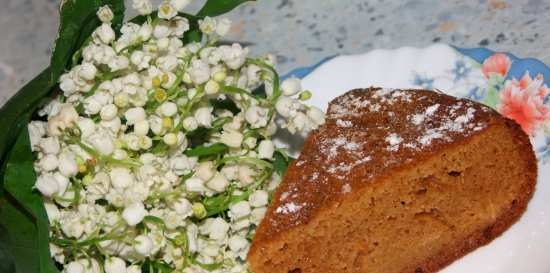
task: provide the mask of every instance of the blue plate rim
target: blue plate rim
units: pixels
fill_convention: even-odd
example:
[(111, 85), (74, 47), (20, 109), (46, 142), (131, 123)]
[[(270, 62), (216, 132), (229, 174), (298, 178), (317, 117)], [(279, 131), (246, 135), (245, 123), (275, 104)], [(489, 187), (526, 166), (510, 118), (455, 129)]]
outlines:
[[(545, 80), (546, 85), (550, 86), (550, 67), (546, 64), (538, 59), (529, 57), (525, 58), (518, 57), (510, 52), (501, 52), (506, 54), (512, 61), (512, 66), (507, 75), (506, 79), (511, 79), (513, 78), (518, 79), (522, 77), (526, 71), (530, 71), (531, 75), (542, 74)], [(479, 63), (483, 63), (484, 60), (495, 53), (499, 53), (501, 51), (496, 51), (483, 47), (474, 47), (470, 48), (451, 45), (450, 46), (462, 54), (469, 57)], [(324, 58), (320, 61), (310, 66), (299, 67), (292, 70), (280, 78), (285, 79), (291, 77), (304, 78), (320, 66), (336, 57), (344, 55), (345, 54), (336, 54)]]

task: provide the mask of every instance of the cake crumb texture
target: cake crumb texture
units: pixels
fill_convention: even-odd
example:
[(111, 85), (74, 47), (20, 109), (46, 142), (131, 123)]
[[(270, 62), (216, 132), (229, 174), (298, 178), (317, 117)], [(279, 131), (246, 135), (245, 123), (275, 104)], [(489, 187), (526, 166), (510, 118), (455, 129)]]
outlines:
[(528, 138), (514, 121), (504, 118), (491, 109), (478, 103), (427, 90), (398, 90), (371, 88), (351, 91), (337, 98), (329, 105), (326, 124), (309, 135), (300, 156), (289, 168), (271, 203), (266, 216), (258, 228), (248, 258), (253, 273), (338, 273), (343, 272), (380, 273), (426, 273), (435, 272), (460, 257), (497, 237), (520, 217), (533, 193), (536, 181), (536, 160)]

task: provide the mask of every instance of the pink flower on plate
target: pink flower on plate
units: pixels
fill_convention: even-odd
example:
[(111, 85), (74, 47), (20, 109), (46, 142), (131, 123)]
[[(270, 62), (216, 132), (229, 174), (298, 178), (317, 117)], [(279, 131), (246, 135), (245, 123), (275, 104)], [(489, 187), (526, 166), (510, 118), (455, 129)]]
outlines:
[(484, 60), (482, 67), (482, 71), (485, 76), (488, 80), (491, 74), (497, 74), (503, 77), (507, 74), (511, 66), (511, 61), (507, 55), (503, 53), (497, 53)]
[(503, 115), (517, 122), (528, 135), (533, 135), (535, 130), (546, 120), (550, 117), (550, 106), (544, 104), (544, 98), (549, 93), (549, 89), (544, 83), (543, 76), (539, 73), (533, 80), (527, 71), (520, 81), (514, 79), (506, 81), (504, 87), (500, 93), (500, 103), (497, 110)]

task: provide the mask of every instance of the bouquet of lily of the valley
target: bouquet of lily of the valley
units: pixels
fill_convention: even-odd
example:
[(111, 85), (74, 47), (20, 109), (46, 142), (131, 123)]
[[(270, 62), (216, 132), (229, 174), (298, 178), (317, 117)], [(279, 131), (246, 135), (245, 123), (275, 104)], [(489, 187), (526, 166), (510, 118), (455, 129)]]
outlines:
[(312, 95), (302, 89), (298, 79), (290, 78), (280, 82), (272, 56), (249, 58), (247, 49), (238, 44), (225, 44), (220, 42), (231, 26), (229, 19), (213, 18), (228, 11), (247, 0), (208, 0), (195, 16), (184, 12), (189, 0), (164, 0), (156, 10), (148, 0), (133, 0), (133, 7), (141, 14), (124, 24), (124, 0), (68, 0), (61, 3), (59, 36), (56, 41), (50, 66), (18, 92), (0, 111), (0, 156), (0, 272), (44, 273), (231, 272), (247, 272), (246, 255), (256, 227), (262, 219), (271, 195), (291, 159), (283, 150), (275, 147), (272, 139), (277, 130), (304, 135), (324, 122), (323, 112), (302, 103)]

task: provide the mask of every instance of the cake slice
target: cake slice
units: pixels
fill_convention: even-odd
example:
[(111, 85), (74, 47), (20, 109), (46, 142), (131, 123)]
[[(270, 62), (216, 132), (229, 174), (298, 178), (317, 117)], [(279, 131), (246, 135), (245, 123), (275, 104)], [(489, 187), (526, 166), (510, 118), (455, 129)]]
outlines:
[(247, 259), (253, 273), (420, 273), (435, 272), (471, 251), (488, 243), (517, 221), (526, 208), (535, 188), (537, 171), (536, 160), (528, 137), (514, 121), (505, 118), (486, 106), (467, 100), (425, 90), (392, 90), (372, 88), (364, 90), (353, 90), (335, 99), (329, 105), (326, 124), (308, 136), (300, 156), (289, 168), (276, 193), (265, 217), (257, 230)]

